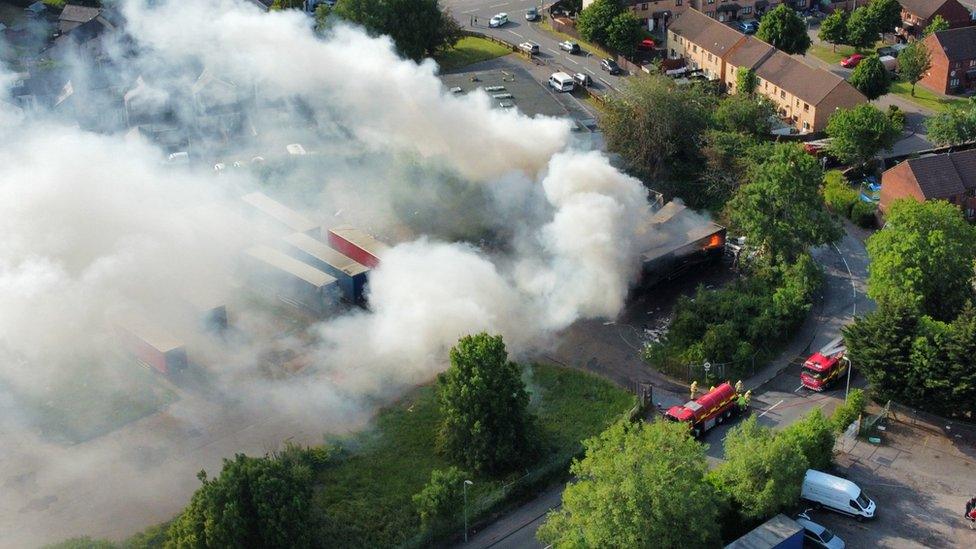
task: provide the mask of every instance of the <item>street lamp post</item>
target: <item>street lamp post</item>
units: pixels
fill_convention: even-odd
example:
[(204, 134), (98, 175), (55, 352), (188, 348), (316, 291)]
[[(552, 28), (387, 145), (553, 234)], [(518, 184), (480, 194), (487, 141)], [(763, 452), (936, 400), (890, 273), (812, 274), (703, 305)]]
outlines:
[(845, 357), (848, 363), (848, 368), (846, 384), (845, 395), (845, 404), (848, 399), (849, 390), (850, 386), (851, 372), (853, 366), (851, 361), (849, 358)]
[(464, 506), (463, 510), (464, 522), (464, 540), (466, 544), (468, 540), (468, 532), (467, 509), (467, 503), (466, 490), (468, 485), (472, 485), (474, 483), (469, 480), (463, 480), (463, 492)]

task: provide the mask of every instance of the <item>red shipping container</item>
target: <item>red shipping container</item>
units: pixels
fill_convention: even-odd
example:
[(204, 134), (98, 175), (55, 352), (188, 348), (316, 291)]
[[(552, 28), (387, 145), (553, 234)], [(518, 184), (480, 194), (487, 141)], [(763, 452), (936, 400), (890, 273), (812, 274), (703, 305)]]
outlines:
[(336, 250), (344, 254), (355, 261), (372, 268), (376, 268), (379, 264), (381, 255), (390, 248), (364, 231), (348, 226), (341, 226), (329, 230), (327, 236), (329, 245)]

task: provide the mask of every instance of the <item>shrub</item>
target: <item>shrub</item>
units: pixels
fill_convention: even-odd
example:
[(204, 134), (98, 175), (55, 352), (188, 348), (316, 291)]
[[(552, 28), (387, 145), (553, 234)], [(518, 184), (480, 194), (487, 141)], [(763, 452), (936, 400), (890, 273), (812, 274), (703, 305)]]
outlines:
[(825, 202), (830, 209), (835, 213), (845, 217), (849, 217), (853, 206), (858, 200), (858, 193), (848, 183), (842, 172), (835, 170), (830, 170), (825, 176), (823, 192)]
[(831, 424), (819, 408), (815, 408), (801, 419), (784, 429), (780, 435), (790, 441), (806, 458), (810, 468), (821, 470), (827, 469), (832, 464), (835, 436)]
[(436, 469), (431, 472), (430, 480), (421, 491), (413, 496), (413, 501), (416, 506), (422, 524), (426, 527), (442, 521), (447, 521), (457, 516), (462, 503), (464, 475), (457, 467), (451, 467), (447, 469)]
[(862, 390), (858, 389), (852, 389), (849, 394), (847, 401), (836, 409), (833, 413), (830, 420), (833, 427), (836, 432), (843, 432), (847, 427), (861, 416), (866, 408), (867, 400)]
[(877, 208), (873, 203), (868, 203), (860, 200), (856, 200), (851, 209), (850, 217), (853, 222), (862, 227), (867, 228), (873, 228), (876, 224), (876, 220), (875, 215)]

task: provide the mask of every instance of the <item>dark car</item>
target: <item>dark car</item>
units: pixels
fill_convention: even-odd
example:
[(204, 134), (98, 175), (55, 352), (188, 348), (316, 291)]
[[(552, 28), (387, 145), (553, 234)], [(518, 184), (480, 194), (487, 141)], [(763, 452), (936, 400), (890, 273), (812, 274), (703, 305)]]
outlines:
[(739, 21), (737, 24), (738, 30), (744, 34), (752, 34), (756, 33), (759, 27), (759, 21), (751, 20), (749, 21)]
[(609, 58), (604, 58), (606, 59), (601, 60), (601, 68), (605, 71), (612, 75), (618, 75), (623, 72), (619, 65), (614, 60)]

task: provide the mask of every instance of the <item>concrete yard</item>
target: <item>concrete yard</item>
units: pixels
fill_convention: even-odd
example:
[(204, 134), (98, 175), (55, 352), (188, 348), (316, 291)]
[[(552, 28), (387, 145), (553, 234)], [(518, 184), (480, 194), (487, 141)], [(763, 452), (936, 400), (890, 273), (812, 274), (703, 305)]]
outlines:
[(846, 542), (848, 547), (887, 547), (894, 548), (917, 547), (976, 548), (976, 533), (962, 517), (966, 501), (976, 495), (976, 445), (911, 424), (888, 421), (880, 446), (860, 440), (848, 454), (840, 454), (838, 463), (849, 479), (857, 483), (878, 506), (877, 518), (873, 521), (860, 523), (849, 517), (823, 511), (810, 512), (813, 520), (825, 525)]

